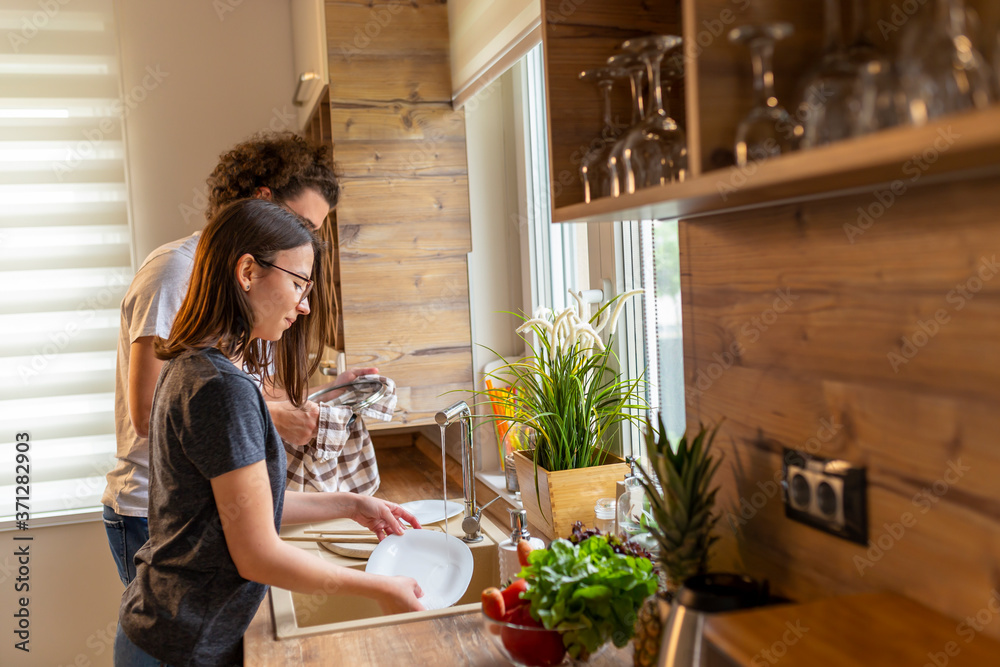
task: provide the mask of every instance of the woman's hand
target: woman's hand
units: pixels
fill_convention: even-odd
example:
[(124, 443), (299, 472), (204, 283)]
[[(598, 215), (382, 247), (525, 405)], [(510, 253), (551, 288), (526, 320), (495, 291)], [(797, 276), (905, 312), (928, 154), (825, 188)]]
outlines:
[(355, 508), (349, 518), (371, 530), (380, 541), (390, 534), (403, 535), (404, 528), (399, 519), (404, 520), (414, 528), (421, 528), (420, 524), (412, 514), (395, 503), (372, 497), (358, 494), (351, 494), (355, 500)]
[(377, 602), (385, 614), (394, 614), (415, 611), (424, 611), (424, 607), (418, 599), (423, 596), (423, 591), (414, 579), (402, 576), (384, 577), (385, 588), (384, 593), (377, 598)]

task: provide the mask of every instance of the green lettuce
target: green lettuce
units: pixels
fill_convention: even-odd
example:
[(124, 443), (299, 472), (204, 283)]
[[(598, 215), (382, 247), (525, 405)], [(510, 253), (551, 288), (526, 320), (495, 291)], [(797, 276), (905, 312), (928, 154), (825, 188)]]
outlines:
[(616, 553), (603, 536), (594, 536), (575, 546), (565, 539), (555, 539), (547, 549), (534, 550), (528, 556), (528, 563), (519, 574), (527, 581), (527, 589), (522, 597), (530, 601), (531, 615), (548, 629), (559, 630), (569, 654), (574, 658), (589, 655), (610, 639), (618, 647), (624, 647), (633, 636), (636, 615), (645, 598), (656, 592), (657, 580), (650, 559)]

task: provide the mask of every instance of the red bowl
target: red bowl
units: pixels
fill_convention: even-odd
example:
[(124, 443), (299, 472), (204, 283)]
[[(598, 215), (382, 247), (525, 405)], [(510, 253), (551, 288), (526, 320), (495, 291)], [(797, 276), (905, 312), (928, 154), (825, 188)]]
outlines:
[(550, 667), (562, 664), (567, 655), (559, 631), (519, 625), (497, 621), (481, 613), (485, 633), (492, 639), (495, 646), (511, 663), (520, 667)]

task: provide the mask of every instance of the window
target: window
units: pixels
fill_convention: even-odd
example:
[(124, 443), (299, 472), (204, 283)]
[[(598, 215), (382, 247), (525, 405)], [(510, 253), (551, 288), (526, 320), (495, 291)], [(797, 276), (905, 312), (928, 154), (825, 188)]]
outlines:
[(524, 189), (525, 214), (530, 232), (527, 238), (528, 271), (523, 277), (531, 285), (531, 313), (544, 306), (559, 312), (573, 303), (568, 293), (570, 289), (588, 289), (591, 285), (590, 281), (587, 226), (576, 223), (553, 225), (551, 218), (550, 182), (542, 47), (539, 43), (517, 65), (514, 73), (521, 103), (517, 105), (520, 111), (523, 158), (523, 176), (519, 181)]
[[(647, 381), (649, 405), (663, 415), (673, 443), (684, 431), (684, 397), (679, 286), (679, 264), (676, 222), (630, 222), (591, 224), (551, 223), (550, 185), (542, 60), (540, 44), (466, 105), (473, 249), (470, 259), (470, 288), (472, 293), (474, 356), (478, 387), (483, 387), (482, 370), (497, 360), (496, 352), (508, 359), (522, 353), (523, 343), (510, 333), (517, 322), (501, 315), (506, 312), (532, 313), (541, 306), (559, 310), (573, 304), (567, 289), (596, 289), (617, 294), (641, 288), (645, 296), (629, 300), (619, 321), (615, 343), (622, 374)], [(478, 432), (483, 470), (496, 470), (500, 466), (493, 428), (480, 428)], [(622, 434), (622, 452), (643, 457), (645, 444), (638, 426)], [(506, 278), (518, 284), (497, 287)], [(503, 483), (490, 478), (495, 488)]]
[(642, 261), (644, 267), (647, 303), (652, 303), (653, 317), (648, 318), (645, 335), (652, 359), (655, 354), (656, 363), (650, 362), (651, 374), (655, 371), (657, 390), (656, 405), (667, 429), (672, 443), (677, 443), (684, 433), (686, 426), (682, 333), (678, 225), (676, 220), (647, 223), (648, 240), (644, 245)]
[[(615, 343), (623, 374), (629, 378), (643, 378), (647, 384), (647, 401), (654, 411), (662, 415), (673, 443), (683, 435), (685, 416), (677, 222), (627, 221), (611, 224), (552, 224), (550, 215), (549, 178), (542, 58), (539, 45), (521, 61), (523, 101), (524, 183), (530, 232), (526, 281), (530, 282), (533, 308), (544, 306), (559, 310), (569, 305), (568, 288), (593, 288), (620, 294), (636, 289), (644, 289), (643, 299), (632, 298), (621, 312)], [(622, 452), (639, 457), (646, 455), (641, 430), (636, 427), (622, 433)], [(648, 415), (635, 414), (641, 420)]]
[(75, 0), (73, 5), (18, 3), (21, 8), (0, 10), (0, 23), (8, 48), (0, 56), (0, 268), (0, 458), (0, 523), (14, 519), (16, 491), (14, 434), (29, 432), (30, 521), (97, 508), (115, 455), (114, 383), (120, 302), (132, 276), (131, 237), (128, 224), (117, 43), (112, 0)]

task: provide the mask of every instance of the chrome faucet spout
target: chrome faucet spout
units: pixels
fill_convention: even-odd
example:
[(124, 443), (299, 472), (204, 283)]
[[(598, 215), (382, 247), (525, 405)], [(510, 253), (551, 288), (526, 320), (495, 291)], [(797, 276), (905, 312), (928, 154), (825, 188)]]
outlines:
[[(477, 542), (483, 539), (479, 529), (479, 509), (476, 504), (475, 477), (475, 448), (472, 423), (472, 412), (466, 401), (458, 401), (444, 410), (436, 413), (435, 420), (440, 426), (445, 427), (457, 422), (461, 423), (461, 459), (463, 475), (463, 489), (465, 509), (465, 520), (463, 520), (463, 530), (467, 533), (462, 539), (467, 542)], [(471, 518), (475, 520), (473, 524), (467, 520)]]
[(471, 417), (471, 411), (469, 405), (464, 401), (458, 401), (442, 411), (436, 412), (435, 421), (442, 426), (447, 426), (455, 422), (456, 419), (463, 419), (467, 417)]

